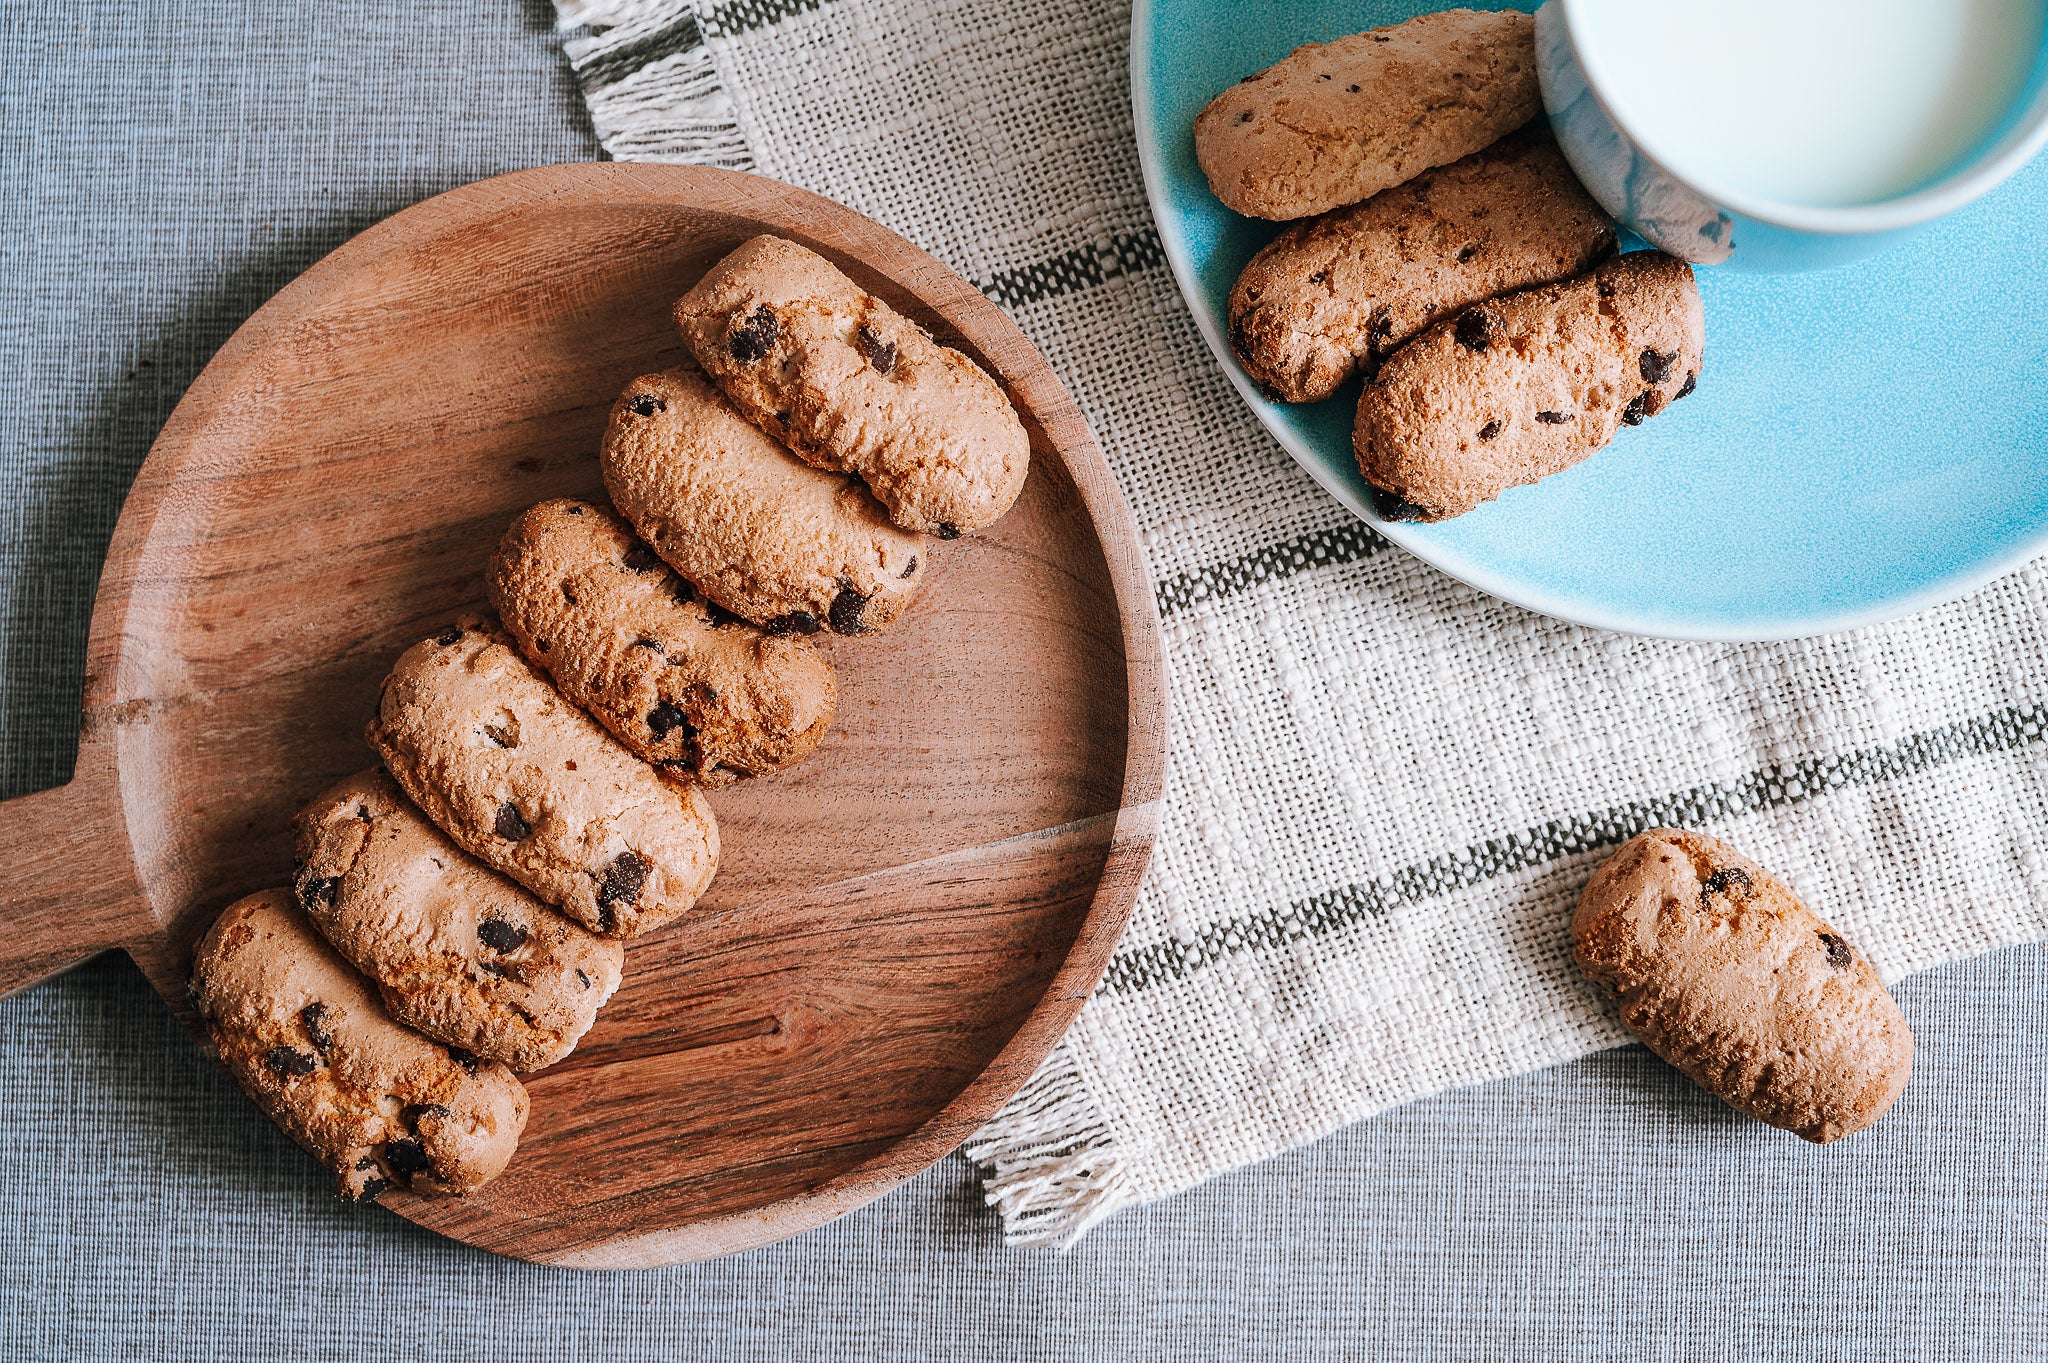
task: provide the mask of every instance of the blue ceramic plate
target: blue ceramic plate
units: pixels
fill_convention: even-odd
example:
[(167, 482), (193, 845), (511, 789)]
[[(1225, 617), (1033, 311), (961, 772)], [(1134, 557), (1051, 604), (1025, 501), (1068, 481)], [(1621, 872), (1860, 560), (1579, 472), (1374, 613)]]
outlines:
[(1403, 20), (1441, 5), (1360, 0), (1137, 0), (1131, 57), (1137, 136), (1152, 208), (1181, 289), (1216, 355), (1269, 431), (1340, 501), (1418, 557), (1491, 594), (1562, 619), (1669, 638), (1753, 640), (1811, 635), (1894, 618), (1957, 596), (2048, 549), (2048, 157), (1990, 196), (1886, 255), (1828, 272), (1784, 277), (1701, 272), (1707, 355), (1697, 392), (1573, 469), (1442, 525), (1380, 524), (1349, 448), (1356, 382), (1323, 404), (1292, 406), (1265, 401), (1231, 358), (1225, 334), (1227, 294), (1244, 263), (1280, 229), (1235, 215), (1212, 196), (1192, 153), (1192, 120), (1213, 94), (1301, 45)]

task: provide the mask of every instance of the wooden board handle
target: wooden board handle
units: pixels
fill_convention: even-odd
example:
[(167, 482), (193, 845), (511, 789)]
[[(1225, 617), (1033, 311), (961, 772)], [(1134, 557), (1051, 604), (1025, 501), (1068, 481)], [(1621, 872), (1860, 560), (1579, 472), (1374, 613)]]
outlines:
[(135, 872), (112, 770), (98, 752), (81, 752), (78, 776), (68, 785), (0, 803), (0, 848), (5, 848), (6, 874), (0, 885), (0, 998), (32, 986), (132, 937), (139, 917), (146, 917), (144, 894)]

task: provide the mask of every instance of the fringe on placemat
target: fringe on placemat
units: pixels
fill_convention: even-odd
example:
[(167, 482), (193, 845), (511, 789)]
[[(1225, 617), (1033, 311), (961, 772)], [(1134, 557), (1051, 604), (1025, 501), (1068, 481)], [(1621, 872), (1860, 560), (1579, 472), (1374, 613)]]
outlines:
[(754, 165), (732, 100), (726, 92), (690, 0), (555, 0), (560, 27), (577, 31), (564, 41), (564, 50), (577, 77), (602, 147), (617, 160), (667, 161), (747, 170)]
[(1007, 1244), (1067, 1249), (1100, 1222), (1139, 1199), (1123, 1171), (1112, 1134), (1097, 1103), (1088, 1092), (1064, 1044), (1054, 1051), (1018, 1094), (961, 1148), (968, 1158), (981, 1167), (987, 1201), (1002, 1216)]

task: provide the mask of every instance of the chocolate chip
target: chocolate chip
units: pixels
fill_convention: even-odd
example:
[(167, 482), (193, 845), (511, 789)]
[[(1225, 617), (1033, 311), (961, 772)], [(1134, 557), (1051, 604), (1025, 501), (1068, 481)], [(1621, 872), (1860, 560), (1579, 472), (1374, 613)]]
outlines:
[(1536, 420), (1543, 424), (1566, 424), (1575, 418), (1570, 414), (1547, 410), (1536, 413)]
[(579, 516), (585, 515), (586, 507), (581, 504), (571, 504), (567, 509), (569, 514)]
[(643, 648), (653, 652), (658, 655), (665, 655), (664, 646), (657, 640), (643, 637), (635, 640), (631, 647), (638, 648)]
[(688, 604), (697, 599), (696, 594), (691, 584), (680, 578), (676, 578), (669, 589), (672, 599), (679, 603)]
[(843, 581), (830, 606), (828, 616), (832, 631), (844, 635), (857, 635), (866, 632), (863, 622), (863, 613), (869, 597), (858, 592), (849, 584)]
[(656, 741), (665, 740), (670, 733), (678, 727), (688, 727), (687, 717), (681, 709), (669, 701), (661, 701), (648, 712), (646, 723)]
[(1686, 379), (1675, 395), (1675, 399), (1681, 399), (1692, 394), (1696, 390), (1697, 373), (1689, 373)]
[(380, 1175), (373, 1175), (364, 1181), (357, 1195), (357, 1201), (368, 1201), (375, 1198), (389, 1187), (388, 1181)]
[(516, 738), (512, 730), (504, 726), (487, 723), (482, 726), (484, 734), (498, 747), (504, 749), (509, 749), (517, 746)]
[(481, 920), (478, 926), (478, 936), (485, 946), (502, 953), (516, 950), (528, 940), (528, 933), (524, 928), (500, 918), (491, 917)]
[(535, 645), (537, 651), (543, 654), (548, 654), (551, 650), (551, 644), (547, 639), (541, 638), (536, 638)]
[(598, 904), (607, 907), (621, 903), (630, 905), (636, 903), (648, 875), (649, 865), (630, 850), (621, 854), (608, 868), (599, 889)]
[(1652, 393), (1645, 391), (1629, 402), (1621, 414), (1621, 423), (1628, 426), (1640, 426), (1651, 412), (1649, 404)]
[(1817, 935), (1826, 953), (1829, 965), (1836, 970), (1848, 970), (1854, 963), (1853, 953), (1845, 941), (1832, 933), (1822, 932)]
[(617, 925), (617, 915), (613, 908), (608, 904), (600, 902), (598, 909), (598, 930), (600, 934), (609, 935), (615, 932)]
[(340, 881), (340, 877), (311, 877), (302, 882), (299, 891), (299, 899), (302, 906), (310, 910), (315, 904), (332, 904), (336, 898)]
[(594, 983), (590, 977), (583, 969), (579, 968), (574, 972), (581, 988), (588, 989)]
[(1475, 244), (1467, 244), (1457, 252), (1456, 260), (1461, 263), (1468, 262), (1478, 255), (1479, 247)]
[(1375, 310), (1368, 323), (1367, 334), (1367, 351), (1361, 362), (1362, 377), (1369, 383), (1376, 378), (1386, 354), (1385, 342), (1391, 334), (1392, 326), (1390, 317), (1385, 308)]
[(636, 415), (644, 417), (653, 415), (665, 408), (665, 404), (658, 398), (650, 394), (639, 394), (632, 399), (629, 405), (632, 412)]
[(1394, 493), (1376, 487), (1372, 489), (1376, 509), (1383, 520), (1390, 522), (1409, 522), (1424, 521), (1430, 518), (1427, 509), (1407, 501)]
[(1490, 344), (1490, 327), (1486, 314), (1475, 309), (1461, 314), (1455, 323), (1454, 334), (1457, 342), (1471, 352), (1485, 352)]
[(635, 544), (623, 557), (623, 566), (637, 574), (661, 570), (664, 566), (663, 560), (650, 548), (644, 544)]
[(856, 344), (863, 356), (880, 373), (886, 377), (892, 374), (898, 360), (898, 349), (895, 343), (886, 340), (864, 323), (856, 330)]
[(1663, 355), (1651, 348), (1646, 348), (1641, 353), (1639, 360), (1639, 370), (1644, 380), (1654, 384), (1662, 381), (1676, 357)]
[(531, 827), (515, 806), (509, 802), (501, 803), (495, 819), (494, 828), (498, 836), (513, 841), (521, 841), (531, 835)]
[(431, 1168), (420, 1141), (409, 1138), (402, 1138), (387, 1143), (384, 1152), (386, 1162), (393, 1171), (408, 1179)]
[(324, 1003), (314, 1002), (302, 1008), (299, 1015), (301, 1024), (315, 1049), (323, 1053), (331, 1047), (334, 1039), (326, 1024), (329, 1009)]
[(1240, 114), (1238, 121), (1240, 125), (1248, 124), (1253, 121), (1254, 115), (1251, 111), (1247, 111)]
[(471, 1075), (477, 1074), (479, 1065), (479, 1058), (472, 1052), (460, 1047), (450, 1046), (446, 1048), (449, 1057)]
[(1501, 429), (1501, 423), (1497, 420), (1490, 420), (1481, 427), (1478, 433), (1478, 438), (1482, 441), (1490, 441), (1497, 437)]
[(756, 362), (769, 354), (779, 338), (779, 322), (774, 312), (765, 304), (759, 306), (742, 322), (735, 326), (728, 337), (727, 346), (731, 357), (745, 363)]
[(463, 636), (463, 631), (459, 626), (451, 626), (445, 628), (435, 636), (436, 643), (442, 646), (450, 646), (460, 641)]
[(904, 569), (899, 575), (899, 579), (906, 579), (910, 577), (917, 571), (918, 563), (918, 557), (913, 554), (909, 559)]
[(576, 596), (569, 583), (565, 582), (561, 584), (561, 593), (565, 601), (572, 606), (579, 604)]
[(278, 1046), (267, 1051), (264, 1056), (265, 1062), (273, 1071), (282, 1076), (301, 1077), (310, 1074), (318, 1065), (317, 1056), (288, 1046)]
[(445, 1119), (450, 1115), (450, 1109), (441, 1103), (417, 1103), (407, 1105), (401, 1109), (401, 1120), (407, 1128), (416, 1131), (420, 1120), (427, 1115), (433, 1115)]
[(771, 636), (794, 633), (808, 636), (817, 634), (821, 628), (820, 622), (808, 611), (796, 611), (771, 619), (764, 628)]
[(715, 603), (707, 602), (706, 608), (712, 627), (721, 628), (736, 625), (742, 625), (746, 623), (741, 617)]
[(1327, 271), (1314, 271), (1309, 277), (1310, 282), (1315, 283), (1321, 283), (1325, 281), (1327, 277)]
[(360, 821), (367, 823), (371, 821), (371, 815), (366, 804), (359, 804), (356, 813), (356, 818)]
[(934, 528), (933, 533), (935, 537), (943, 541), (952, 541), (960, 537), (961, 532), (956, 525), (949, 523), (939, 523)]
[(1752, 880), (1746, 871), (1739, 867), (1727, 867), (1713, 870), (1702, 883), (1702, 899), (1736, 888), (1747, 893), (1752, 887)]
[(1352, 84), (1347, 86), (1348, 93), (1360, 93), (1361, 87), (1356, 84)]

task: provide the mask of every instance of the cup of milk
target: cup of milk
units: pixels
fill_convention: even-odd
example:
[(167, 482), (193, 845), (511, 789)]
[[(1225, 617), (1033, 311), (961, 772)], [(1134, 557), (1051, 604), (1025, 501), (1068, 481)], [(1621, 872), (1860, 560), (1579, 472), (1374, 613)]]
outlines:
[(1881, 250), (1995, 188), (2048, 144), (2048, 0), (1547, 0), (1536, 14), (1538, 64), (1545, 106), (1563, 152), (1596, 200), (1651, 244), (1694, 263), (1770, 271), (1825, 268)]

